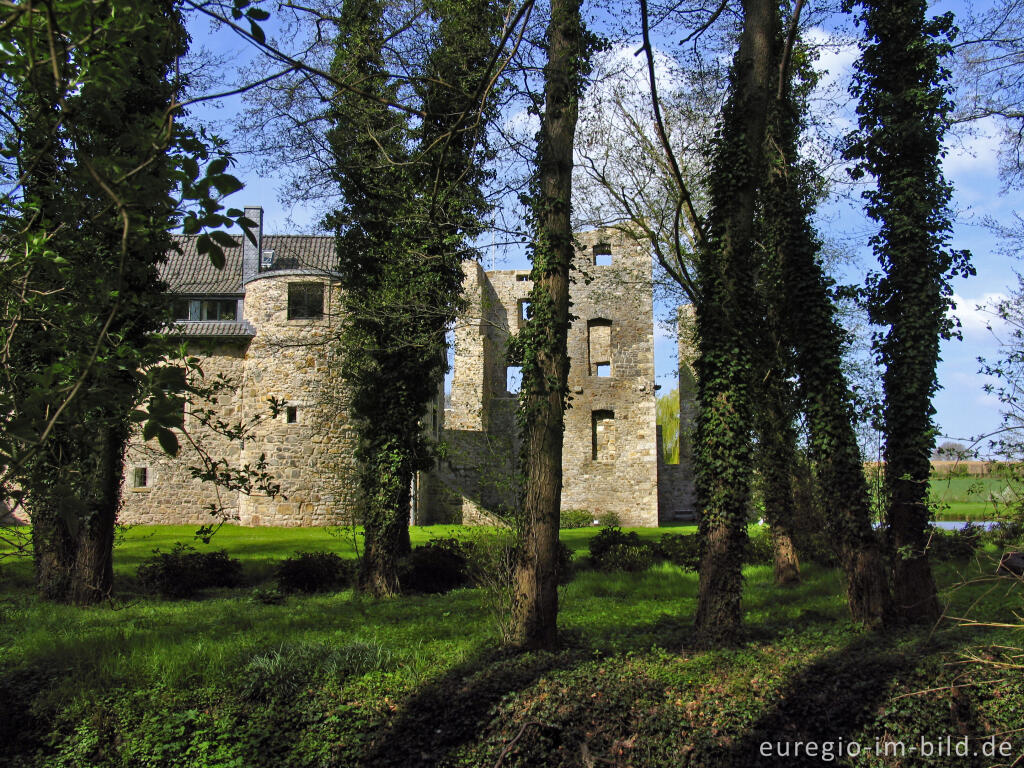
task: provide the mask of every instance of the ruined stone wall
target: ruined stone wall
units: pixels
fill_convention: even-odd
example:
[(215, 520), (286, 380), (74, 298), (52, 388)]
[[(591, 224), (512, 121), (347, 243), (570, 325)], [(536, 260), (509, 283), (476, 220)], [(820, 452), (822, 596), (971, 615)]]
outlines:
[[(263, 274), (246, 285), (245, 317), (258, 331), (250, 344), (246, 360), (246, 375), (241, 392), (241, 405), (247, 416), (262, 415), (242, 451), (242, 462), (255, 463), (262, 454), (281, 486), (281, 495), (275, 498), (257, 495), (242, 497), (239, 504), (240, 522), (246, 525), (280, 525), (285, 526), (343, 524), (349, 522), (356, 498), (355, 465), (354, 460), (355, 434), (349, 423), (347, 403), (331, 341), (338, 328), (341, 295), (337, 284), (319, 275), (279, 272)], [(287, 319), (288, 284), (324, 282), (324, 317), (317, 319)], [(288, 405), (274, 419), (269, 416), (268, 399), (273, 397)]]
[[(613, 511), (626, 526), (656, 526), (658, 522), (658, 493), (653, 310), (650, 251), (628, 242), (620, 235), (607, 230), (578, 234), (582, 248), (577, 254), (577, 275), (571, 291), (575, 320), (570, 329), (568, 344), (571, 363), (569, 377), (570, 405), (565, 418), (562, 509), (588, 509), (596, 518)], [(611, 264), (595, 265), (595, 249), (599, 255), (610, 256)]]
[[(575, 319), (569, 334), (571, 402), (565, 418), (562, 509), (582, 508), (598, 515), (614, 511), (626, 525), (658, 525), (658, 467), (655, 424), (653, 317), (650, 255), (646, 249), (628, 244), (622, 237), (609, 232), (583, 233), (571, 290)], [(435, 470), (446, 491), (430, 501), (437, 520), (470, 522), (488, 518), (495, 510), (508, 510), (515, 501), (515, 395), (507, 391), (506, 345), (509, 335), (517, 332), (524, 322), (523, 306), (533, 285), (525, 271), (506, 270), (485, 272), (475, 263), (467, 269), (468, 320), (457, 328), (451, 409), (446, 414), (445, 440), (450, 456)], [(611, 253), (610, 265), (594, 265), (595, 245), (605, 260)], [(600, 347), (597, 360), (590, 360), (591, 347)]]
[[(212, 484), (195, 479), (188, 470), (190, 466), (201, 467), (200, 454), (187, 439), (181, 439), (178, 457), (169, 457), (154, 440), (142, 441), (141, 429), (136, 429), (128, 445), (122, 488), (122, 507), (118, 520), (130, 524), (202, 524), (216, 521), (210, 512), (211, 505), (230, 517), (238, 514), (238, 495), (225, 491)], [(196, 403), (196, 409), (212, 406), (220, 418), (229, 423), (238, 423), (243, 417), (237, 392), (245, 376), (245, 355), (247, 344), (245, 340), (221, 342), (192, 342), (187, 353), (201, 358), (203, 377), (208, 384), (222, 375), (231, 385), (216, 395), (215, 402)], [(236, 467), (240, 454), (240, 445), (200, 426), (191, 412), (194, 408), (187, 405), (184, 423), (191, 439), (201, 446), (206, 454), (216, 459), (223, 458)], [(135, 487), (136, 469), (146, 469), (146, 486)]]

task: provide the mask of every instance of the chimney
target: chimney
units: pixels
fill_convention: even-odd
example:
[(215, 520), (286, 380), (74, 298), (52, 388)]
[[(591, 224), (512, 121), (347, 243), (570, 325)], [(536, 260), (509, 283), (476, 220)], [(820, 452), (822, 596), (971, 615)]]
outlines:
[(262, 249), (263, 225), (263, 208), (258, 206), (244, 208), (244, 217), (253, 222), (254, 226), (251, 232), (257, 240), (254, 245), (247, 236), (243, 233), (242, 246), (242, 282), (243, 288), (249, 282), (257, 277), (260, 270), (260, 261)]

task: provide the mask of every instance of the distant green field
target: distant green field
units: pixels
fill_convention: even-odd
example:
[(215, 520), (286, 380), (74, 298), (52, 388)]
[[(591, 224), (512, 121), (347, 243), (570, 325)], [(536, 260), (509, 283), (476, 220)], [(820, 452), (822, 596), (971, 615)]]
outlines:
[(932, 501), (940, 505), (935, 514), (937, 519), (954, 520), (979, 520), (990, 519), (1008, 502), (1012, 503), (1016, 497), (1003, 478), (988, 476), (986, 477), (933, 477), (930, 484)]

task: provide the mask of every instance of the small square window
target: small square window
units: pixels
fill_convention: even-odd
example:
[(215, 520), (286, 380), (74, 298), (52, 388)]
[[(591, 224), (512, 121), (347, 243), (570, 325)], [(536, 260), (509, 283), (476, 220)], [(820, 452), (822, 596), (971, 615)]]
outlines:
[(530, 300), (519, 300), (519, 319), (521, 323), (528, 321), (532, 315)]
[(318, 319), (323, 316), (324, 294), (324, 288), (323, 283), (317, 282), (313, 283), (288, 283), (288, 319)]
[(601, 243), (593, 246), (593, 262), (594, 266), (611, 266), (612, 262), (612, 255), (611, 246), (606, 243)]
[(516, 277), (516, 281), (523, 282), (531, 281), (530, 273), (523, 272), (525, 273), (517, 273)]
[(147, 467), (135, 467), (133, 473), (133, 487), (138, 488), (143, 488), (148, 487), (149, 480)]
[(286, 409), (286, 422), (290, 424), (297, 423), (297, 406), (288, 406)]
[(611, 368), (610, 363), (605, 362), (603, 363), (595, 363), (595, 375), (598, 377), (611, 377)]

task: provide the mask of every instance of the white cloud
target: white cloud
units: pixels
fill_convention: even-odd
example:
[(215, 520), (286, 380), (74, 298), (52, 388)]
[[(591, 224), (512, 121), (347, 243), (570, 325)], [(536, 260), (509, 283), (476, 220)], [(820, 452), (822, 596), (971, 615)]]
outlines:
[(990, 292), (977, 297), (967, 297), (956, 294), (952, 297), (957, 308), (948, 314), (959, 319), (961, 326), (961, 331), (966, 341), (978, 342), (988, 340), (994, 340), (990, 332), (997, 331), (1003, 328), (1004, 324), (995, 314), (994, 309), (999, 302), (1004, 300), (1008, 297), (1000, 292)]

